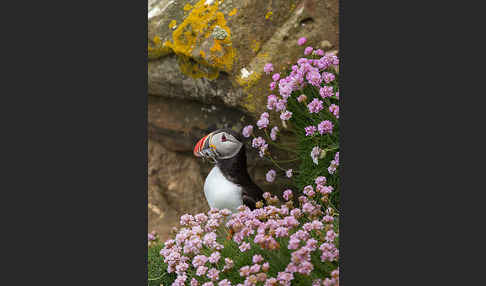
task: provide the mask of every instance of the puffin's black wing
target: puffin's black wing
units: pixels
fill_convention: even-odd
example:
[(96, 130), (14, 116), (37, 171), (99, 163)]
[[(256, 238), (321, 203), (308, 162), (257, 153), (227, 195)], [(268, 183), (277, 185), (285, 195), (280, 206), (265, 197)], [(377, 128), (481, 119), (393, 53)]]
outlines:
[(256, 202), (262, 200), (263, 202), (263, 193), (261, 189), (257, 186), (253, 184), (248, 186), (244, 186), (242, 192), (242, 198), (244, 205), (248, 206), (251, 210), (255, 209), (256, 207)]
[[(242, 188), (242, 202), (252, 210), (256, 208), (256, 202), (263, 200), (263, 192), (251, 179), (247, 171), (247, 163), (245, 145), (243, 145), (239, 152), (234, 157), (222, 160), (218, 160), (217, 164), (225, 177), (227, 179), (232, 182), (241, 186)], [(241, 142), (243, 141), (240, 135), (231, 130), (222, 129), (231, 134)]]

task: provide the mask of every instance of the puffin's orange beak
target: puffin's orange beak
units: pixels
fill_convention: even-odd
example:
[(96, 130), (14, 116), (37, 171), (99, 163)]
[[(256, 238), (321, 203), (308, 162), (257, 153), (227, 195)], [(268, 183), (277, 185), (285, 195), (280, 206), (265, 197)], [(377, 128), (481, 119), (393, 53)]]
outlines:
[(205, 147), (204, 148), (207, 139), (210, 138), (211, 133), (205, 136), (197, 142), (193, 151), (194, 156), (198, 157), (202, 157), (200, 153)]

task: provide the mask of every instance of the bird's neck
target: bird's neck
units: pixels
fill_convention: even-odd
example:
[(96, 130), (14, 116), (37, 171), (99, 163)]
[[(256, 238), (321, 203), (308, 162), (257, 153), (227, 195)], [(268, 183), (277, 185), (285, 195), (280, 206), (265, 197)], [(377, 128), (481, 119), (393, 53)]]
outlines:
[(223, 174), (226, 178), (234, 183), (241, 185), (246, 185), (253, 184), (247, 170), (247, 166), (246, 153), (244, 146), (243, 146), (236, 156), (231, 158), (219, 160), (217, 161), (217, 165)]

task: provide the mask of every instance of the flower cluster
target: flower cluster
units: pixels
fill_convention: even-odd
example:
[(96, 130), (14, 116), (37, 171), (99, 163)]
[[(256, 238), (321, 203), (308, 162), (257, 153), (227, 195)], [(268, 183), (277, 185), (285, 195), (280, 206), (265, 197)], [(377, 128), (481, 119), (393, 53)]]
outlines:
[(259, 156), (262, 157), (264, 156), (266, 149), (267, 151), (268, 145), (265, 140), (261, 137), (256, 137), (258, 138), (254, 138), (252, 142), (252, 147), (254, 148), (258, 148), (259, 150)]
[[(268, 205), (252, 210), (245, 206), (240, 206), (237, 213), (232, 214), (228, 209), (220, 210), (212, 209), (207, 213), (201, 213), (194, 215), (184, 214), (180, 220), (182, 227), (174, 238), (166, 241), (160, 253), (168, 267), (168, 273), (177, 273), (177, 278), (171, 285), (175, 286), (189, 284), (195, 286), (226, 286), (230, 285), (243, 286), (265, 285), (266, 286), (291, 285), (296, 273), (310, 277), (315, 268), (311, 257), (319, 258), (321, 263), (327, 263), (331, 266), (338, 261), (339, 251), (336, 244), (339, 233), (334, 222), (337, 212), (331, 208), (325, 209), (321, 202), (326, 201), (333, 188), (326, 185), (327, 181), (326, 177), (320, 176), (315, 179), (314, 184), (304, 187), (304, 196), (299, 197), (299, 206), (294, 208), (293, 193), (289, 188), (283, 195), (285, 201), (278, 206), (278, 198), (267, 193), (263, 194)], [(238, 264), (229, 257), (223, 257), (222, 250), (227, 244), (233, 244), (232, 248), (238, 248), (243, 253), (250, 253), (251, 264)], [(291, 250), (289, 260), (279, 269), (273, 272), (275, 276), (271, 276), (269, 271), (276, 262), (264, 258), (271, 257), (270, 252), (278, 252), (282, 247)], [(313, 280), (313, 285), (339, 285), (339, 271), (337, 267), (329, 276)], [(224, 273), (235, 271), (244, 281), (238, 284), (224, 278)], [(232, 234), (228, 237), (224, 236), (228, 233)]]
[(328, 171), (330, 174), (334, 174), (335, 173), (337, 168), (339, 165), (339, 153), (338, 151), (335, 155), (335, 156), (334, 160), (332, 160), (329, 167), (328, 166)]
[[(240, 206), (235, 214), (226, 209), (220, 210), (212, 209), (208, 212), (194, 215), (186, 214), (180, 218), (181, 227), (173, 238), (166, 241), (160, 253), (167, 266), (167, 272), (178, 274), (172, 285), (211, 286), (282, 286), (299, 283), (303, 276), (314, 285), (339, 286), (339, 252), (338, 248), (339, 234), (338, 223), (339, 211), (334, 205), (337, 190), (336, 175), (339, 165), (339, 147), (336, 139), (339, 134), (339, 94), (336, 71), (340, 60), (334, 55), (309, 46), (304, 49), (304, 57), (298, 59), (288, 72), (275, 72), (280, 69), (267, 62), (262, 71), (272, 79), (270, 86), (271, 94), (267, 96), (266, 108), (269, 112), (263, 112), (253, 125), (244, 126), (242, 133), (245, 138), (252, 137), (251, 146), (259, 151), (259, 157), (269, 157), (289, 180), (295, 176), (301, 179), (302, 169), (294, 170), (288, 167), (281, 167), (270, 155), (269, 144), (279, 147), (278, 137), (285, 133), (289, 123), (307, 145), (299, 150), (299, 160), (313, 160), (310, 164), (320, 171), (311, 179), (306, 177), (304, 185), (295, 192), (287, 186), (282, 195), (284, 201), (280, 201), (277, 196), (267, 192), (263, 194), (264, 201), (256, 202), (256, 209), (251, 210), (245, 206)], [(266, 182), (273, 183), (277, 177), (277, 171), (271, 168), (265, 175)], [(299, 38), (298, 45), (302, 46), (307, 42), (307, 38)], [(326, 264), (324, 268), (316, 263)]]

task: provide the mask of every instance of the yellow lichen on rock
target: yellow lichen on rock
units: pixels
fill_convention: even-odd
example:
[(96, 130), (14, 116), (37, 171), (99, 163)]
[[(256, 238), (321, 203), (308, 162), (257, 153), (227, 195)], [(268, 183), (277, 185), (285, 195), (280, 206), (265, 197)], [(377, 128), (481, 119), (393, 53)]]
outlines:
[(236, 80), (239, 85), (247, 89), (248, 88), (252, 87), (256, 82), (258, 82), (262, 75), (260, 72), (253, 72), (252, 70), (252, 72), (247, 75), (248, 76), (242, 75), (236, 77)]
[(237, 12), (237, 8), (235, 8), (227, 15), (232, 16), (234, 16)]
[(269, 19), (273, 14), (273, 13), (274, 12), (270, 11), (266, 13), (265, 18), (265, 19)]
[(165, 43), (163, 45), (160, 37), (156, 36), (152, 39), (153, 40), (148, 42), (148, 56), (149, 60), (154, 60), (165, 56), (171, 52), (171, 49), (166, 46)]
[(250, 112), (254, 113), (256, 110), (256, 108), (254, 104), (254, 95), (250, 93), (248, 93), (247, 97), (243, 100), (242, 104), (245, 109)]
[(257, 53), (260, 50), (261, 44), (259, 41), (253, 40), (253, 43), (252, 48), (253, 52)]
[(197, 62), (190, 58), (182, 55), (178, 57), (178, 62), (182, 73), (193, 78), (200, 78), (204, 77), (212, 80), (217, 78), (219, 74), (219, 70), (216, 69)]
[(176, 22), (177, 24), (176, 20), (172, 20), (169, 24), (168, 27), (171, 29), (176, 26)]
[(188, 3), (184, 6), (183, 10), (184, 8), (184, 11), (188, 11), (192, 9), (194, 7), (190, 4)]
[[(223, 12), (218, 11), (220, 2), (216, 1), (208, 5), (205, 4), (206, 0), (201, 0), (193, 6), (187, 3), (184, 7), (185, 12), (191, 10), (185, 19), (172, 34), (172, 41), (166, 42), (166, 46), (171, 49), (177, 55), (181, 57), (197, 59), (196, 65), (207, 65), (209, 68), (230, 71), (234, 62), (235, 54), (231, 41), (231, 30), (227, 27)], [(200, 75), (199, 68), (191, 69), (186, 66), (181, 66), (181, 72), (189, 71), (188, 76)], [(211, 72), (206, 76), (214, 78), (214, 72)], [(184, 64), (191, 63), (186, 60), (182, 60)], [(199, 70), (194, 73), (195, 69)]]

